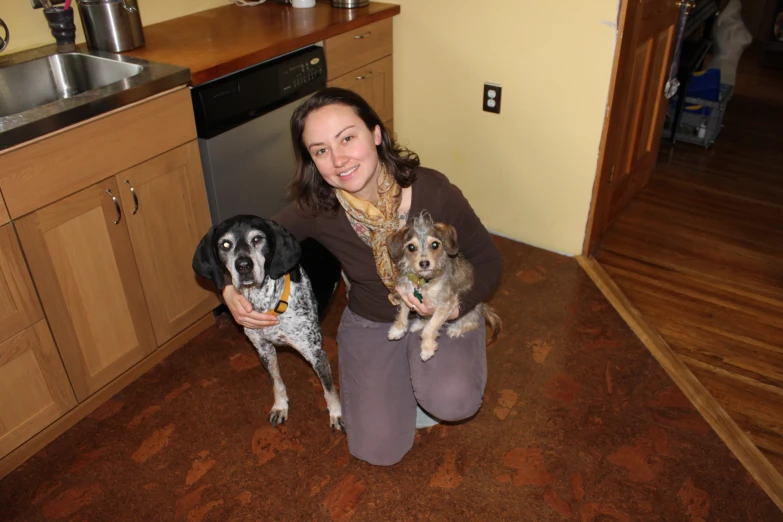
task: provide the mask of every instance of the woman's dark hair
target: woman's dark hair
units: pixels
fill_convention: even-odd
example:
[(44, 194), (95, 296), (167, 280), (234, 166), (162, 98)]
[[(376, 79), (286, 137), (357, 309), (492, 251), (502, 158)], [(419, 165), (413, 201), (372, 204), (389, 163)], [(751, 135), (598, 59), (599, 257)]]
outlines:
[(416, 169), (420, 164), (418, 155), (404, 147), (399, 146), (387, 130), (374, 110), (361, 96), (350, 90), (333, 87), (328, 87), (317, 92), (296, 109), (290, 120), (291, 134), (296, 160), (296, 172), (290, 187), (290, 191), (300, 210), (309, 215), (315, 215), (322, 211), (333, 212), (338, 209), (339, 203), (331, 186), (324, 181), (311, 157), (309, 152), (303, 141), (303, 134), (306, 118), (311, 112), (329, 105), (338, 104), (351, 107), (371, 132), (377, 125), (381, 131), (382, 141), (376, 148), (380, 162), (402, 187), (409, 187), (416, 178)]

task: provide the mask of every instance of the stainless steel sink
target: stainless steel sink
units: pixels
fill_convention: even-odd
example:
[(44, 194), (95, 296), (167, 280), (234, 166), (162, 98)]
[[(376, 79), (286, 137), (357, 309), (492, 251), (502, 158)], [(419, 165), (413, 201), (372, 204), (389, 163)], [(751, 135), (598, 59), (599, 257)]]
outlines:
[(82, 53), (68, 53), (52, 55), (0, 69), (0, 116), (8, 116), (21, 113), (27, 110), (70, 97), (132, 77), (142, 72), (143, 66)]
[(189, 68), (145, 60), (125, 55), (90, 50), (85, 48), (73, 53), (56, 53), (56, 46), (52, 45), (0, 56), (0, 151), (61, 129), (190, 82), (191, 77)]

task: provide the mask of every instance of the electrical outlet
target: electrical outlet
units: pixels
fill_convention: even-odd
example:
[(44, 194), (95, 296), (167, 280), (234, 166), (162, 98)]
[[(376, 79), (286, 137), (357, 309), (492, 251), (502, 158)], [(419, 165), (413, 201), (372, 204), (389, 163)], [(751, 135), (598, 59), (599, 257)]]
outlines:
[(484, 83), (483, 100), (483, 110), (487, 112), (500, 113), (501, 94), (502, 86), (497, 84), (489, 83)]

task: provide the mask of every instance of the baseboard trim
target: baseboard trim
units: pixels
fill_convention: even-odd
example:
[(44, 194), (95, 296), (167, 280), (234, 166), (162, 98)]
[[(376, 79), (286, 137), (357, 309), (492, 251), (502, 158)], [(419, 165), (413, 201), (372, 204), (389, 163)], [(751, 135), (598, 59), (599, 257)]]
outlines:
[(211, 310), (209, 313), (112, 381), (104, 387), (69, 411), (63, 416), (10, 453), (0, 461), (0, 479), (6, 476), (81, 420), (89, 415), (105, 402), (182, 346), (213, 324), (215, 320)]
[(576, 256), (577, 261), (625, 321), (720, 438), (727, 446), (776, 505), (783, 511), (783, 478), (780, 474), (747, 435), (733, 420), (660, 335), (657, 330), (649, 325), (638, 310), (629, 300), (599, 263), (592, 257)]

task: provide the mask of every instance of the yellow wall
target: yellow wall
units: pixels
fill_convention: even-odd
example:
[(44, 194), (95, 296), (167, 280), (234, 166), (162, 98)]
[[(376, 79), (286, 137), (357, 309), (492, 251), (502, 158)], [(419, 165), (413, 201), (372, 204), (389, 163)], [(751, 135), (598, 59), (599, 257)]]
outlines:
[[(395, 130), (401, 141), (419, 154), (423, 165), (441, 170), (463, 190), (487, 228), (499, 234), (539, 247), (570, 254), (581, 253), (596, 168), (614, 53), (619, 0), (560, 0), (556, 2), (525, 0), (470, 1), (464, 0), (391, 0), (401, 5), (401, 15), (394, 19)], [(480, 110), (484, 81), (502, 85), (501, 115)]]
[[(9, 48), (5, 50), (4, 54), (55, 43), (41, 9), (33, 9), (29, 0), (0, 0), (0, 16), (10, 28), (11, 36)], [(138, 0), (143, 25), (147, 25), (192, 13), (228, 4), (230, 0)], [(77, 30), (77, 43), (85, 41), (75, 0), (71, 3), (75, 13), (75, 23)]]

